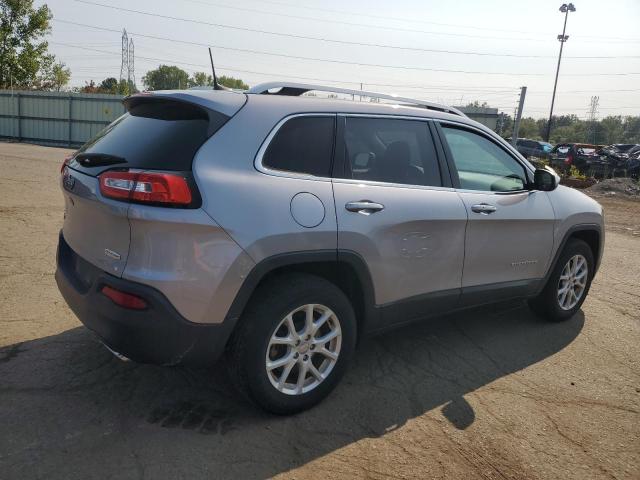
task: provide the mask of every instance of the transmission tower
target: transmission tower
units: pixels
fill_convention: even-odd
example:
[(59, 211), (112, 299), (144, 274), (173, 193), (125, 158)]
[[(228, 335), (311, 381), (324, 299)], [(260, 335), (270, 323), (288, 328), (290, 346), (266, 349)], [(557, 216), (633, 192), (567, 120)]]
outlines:
[(134, 45), (133, 38), (129, 39), (128, 54), (128, 85), (131, 87), (135, 86), (135, 82), (136, 82), (135, 78), (134, 57)]
[(127, 29), (123, 29), (122, 38), (121, 62), (120, 81), (124, 80), (128, 80), (129, 76), (129, 47), (128, 36), (126, 30)]
[(596, 123), (598, 111), (599, 101), (599, 96), (592, 96), (591, 98), (588, 117), (589, 132), (589, 136), (591, 139), (592, 143), (596, 144)]

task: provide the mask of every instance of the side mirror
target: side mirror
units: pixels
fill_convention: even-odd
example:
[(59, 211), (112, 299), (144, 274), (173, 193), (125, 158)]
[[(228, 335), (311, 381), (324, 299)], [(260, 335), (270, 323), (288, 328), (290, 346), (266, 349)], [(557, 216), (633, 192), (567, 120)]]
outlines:
[(560, 178), (556, 172), (552, 169), (548, 167), (543, 168), (535, 169), (534, 175), (534, 179), (533, 188), (537, 190), (544, 191), (552, 191), (556, 189), (560, 182)]

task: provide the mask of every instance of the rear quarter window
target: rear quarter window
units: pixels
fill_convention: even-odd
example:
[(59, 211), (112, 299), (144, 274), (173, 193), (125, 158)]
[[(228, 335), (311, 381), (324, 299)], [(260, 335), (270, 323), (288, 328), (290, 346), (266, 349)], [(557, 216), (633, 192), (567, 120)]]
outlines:
[(269, 169), (311, 175), (321, 177), (330, 177), (333, 153), (335, 122), (335, 116), (302, 116), (289, 119), (281, 126), (271, 141), (262, 159), (262, 165)]

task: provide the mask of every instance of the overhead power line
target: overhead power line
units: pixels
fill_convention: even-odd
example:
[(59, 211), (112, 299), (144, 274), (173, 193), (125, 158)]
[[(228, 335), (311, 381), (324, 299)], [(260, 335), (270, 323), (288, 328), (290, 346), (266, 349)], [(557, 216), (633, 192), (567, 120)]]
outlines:
[[(147, 16), (219, 28), (276, 36), (280, 37), (301, 39), (346, 45), (393, 49), (398, 50), (419, 52), (474, 56), (504, 57), (513, 58), (554, 58), (554, 55), (535, 55), (504, 53), (497, 53), (470, 51), (439, 49), (432, 49), (416, 47), (351, 41), (304, 35), (286, 33), (231, 25), (181, 17), (166, 15), (145, 11), (94, 2), (86, 0), (74, 0), (80, 3), (95, 6)], [(639, 58), (640, 55), (603, 56), (580, 56), (566, 57), (564, 58), (585, 59)]]
[[(477, 71), (466, 70), (444, 69), (414, 66), (404, 66), (356, 62), (324, 58), (309, 57), (247, 49), (189, 41), (172, 38), (129, 32), (139, 37), (155, 39), (213, 48), (224, 50), (278, 57), (301, 60), (332, 63), (337, 64), (406, 70), (443, 72), (469, 74), (497, 75), (516, 76), (545, 76), (545, 73), (523, 73), (501, 72)], [(565, 76), (610, 76), (639, 75), (640, 72), (632, 72), (614, 73), (609, 72), (605, 73), (567, 74)], [(114, 31), (116, 30), (85, 24), (74, 23), (74, 24), (101, 30)]]
[[(351, 12), (334, 9), (330, 9), (270, 0), (261, 0), (260, 4), (263, 3), (303, 9), (348, 15), (360, 17), (371, 18), (387, 21), (391, 20), (404, 22), (426, 24), (449, 27), (491, 31), (497, 31), (509, 33), (518, 33), (540, 35), (553, 35), (553, 32), (527, 31), (490, 27), (486, 27), (464, 24), (456, 24), (428, 21), (420, 19), (404, 17), (397, 17), (385, 15), (375, 15), (370, 13), (356, 12)], [(613, 37), (605, 36), (581, 36), (581, 38), (603, 39), (618, 40), (634, 42), (640, 42), (640, 38)], [(189, 2), (209, 6), (215, 6), (225, 8), (230, 8), (226, 4), (212, 3), (200, 0), (185, 0)]]
[[(549, 42), (545, 39), (513, 37), (508, 37), (486, 36), (444, 32), (420, 30), (388, 26), (366, 24), (328, 19), (288, 14), (277, 12), (253, 9), (249, 8), (226, 5), (213, 5), (234, 10), (273, 15), (286, 18), (307, 20), (324, 23), (329, 23), (354, 27), (359, 27), (380, 30), (395, 31), (457, 37), (478, 38), (504, 40), (517, 40), (526, 41)], [(92, 5), (100, 5), (108, 8), (112, 6), (99, 4), (85, 0), (73, 0), (77, 2)]]

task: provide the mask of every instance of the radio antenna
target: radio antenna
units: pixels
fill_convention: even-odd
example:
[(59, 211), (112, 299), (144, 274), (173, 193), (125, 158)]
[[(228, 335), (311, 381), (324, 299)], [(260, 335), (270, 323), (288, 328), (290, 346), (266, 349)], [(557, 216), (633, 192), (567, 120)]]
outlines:
[(212, 51), (211, 47), (208, 48), (209, 52), (209, 55), (210, 59), (213, 78), (213, 86), (214, 90), (230, 90), (229, 88), (225, 86), (218, 83), (218, 80), (216, 74), (213, 60)]

